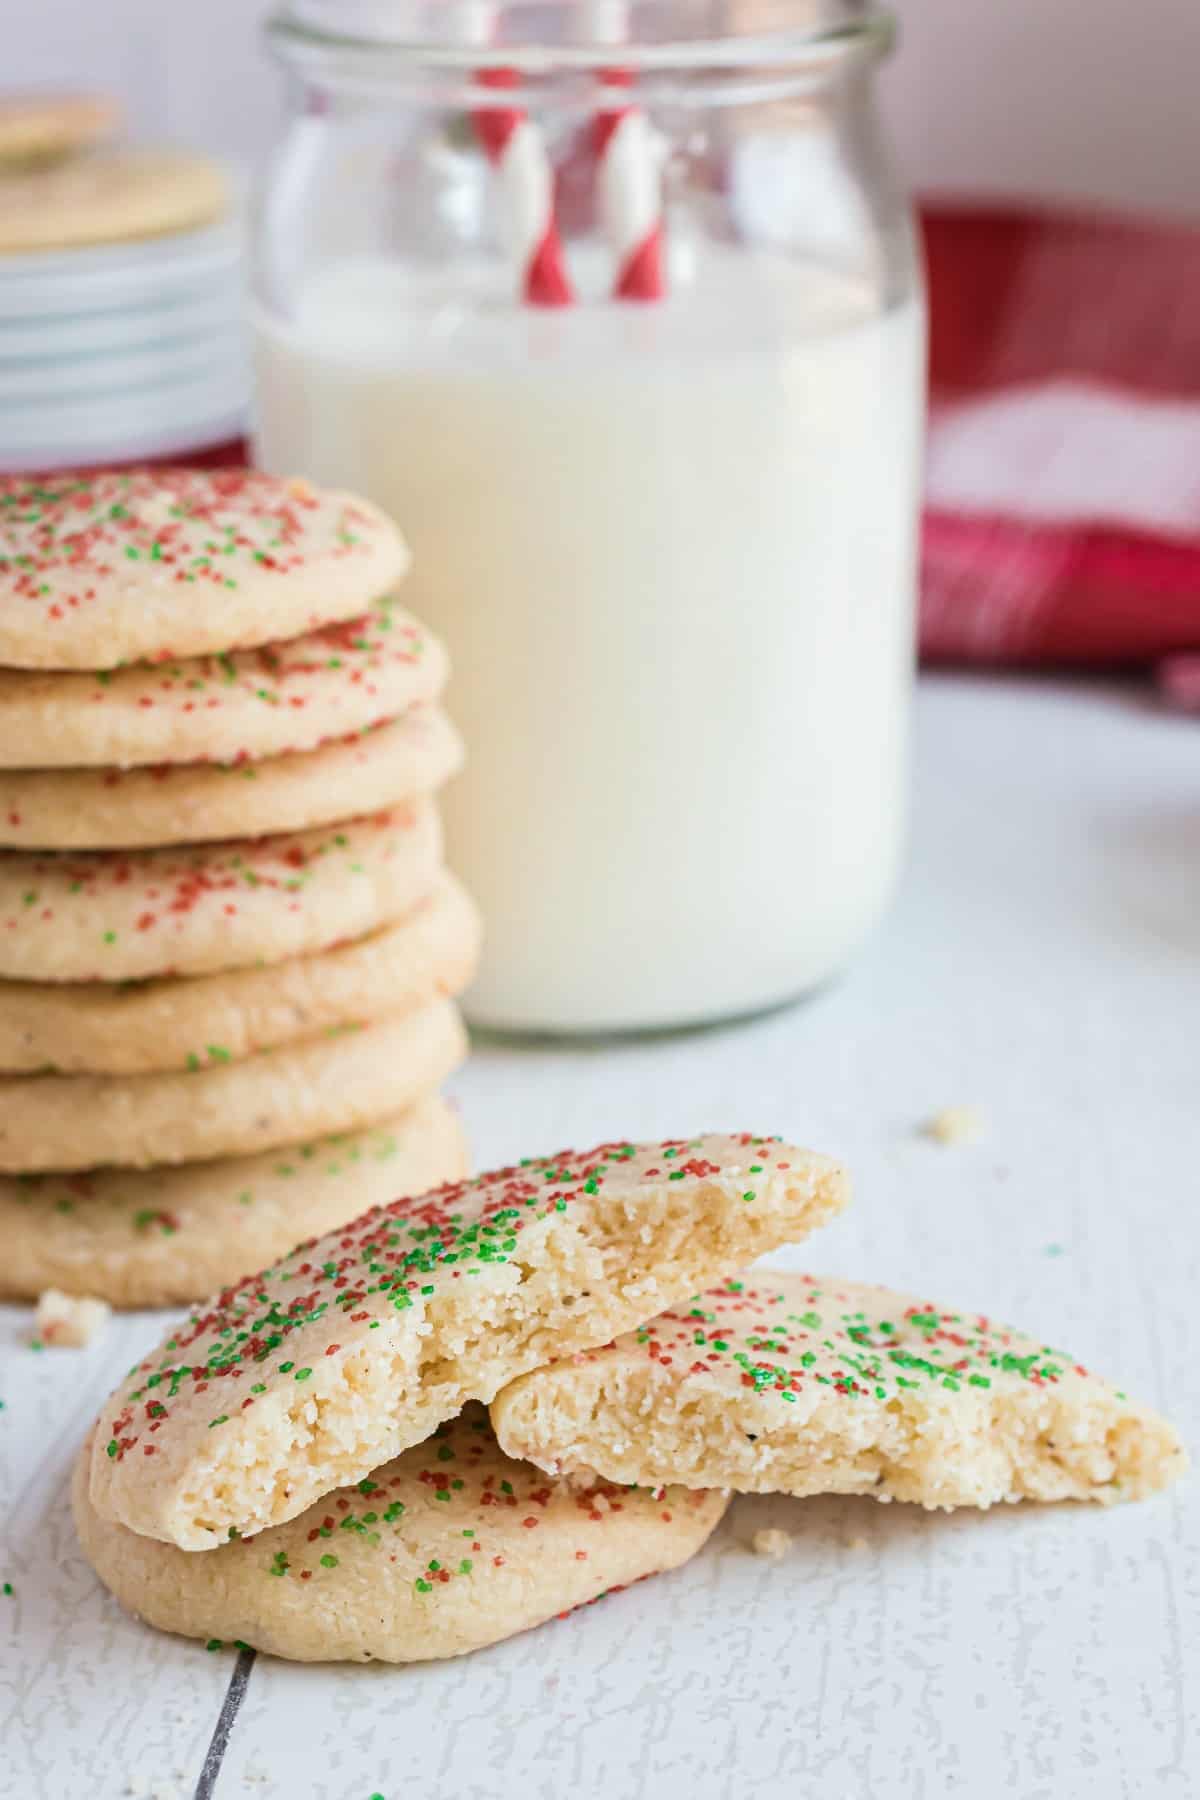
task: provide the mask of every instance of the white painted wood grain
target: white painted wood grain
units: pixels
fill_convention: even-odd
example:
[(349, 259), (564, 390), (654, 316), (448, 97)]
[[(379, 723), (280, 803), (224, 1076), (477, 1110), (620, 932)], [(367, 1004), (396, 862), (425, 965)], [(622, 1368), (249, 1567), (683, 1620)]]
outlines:
[[(1025, 1322), (1173, 1412), (1192, 1443), (1200, 1443), (1200, 1387), (1192, 1364), (1200, 1270), (1198, 1036), (1200, 993), (1200, 726), (1157, 711), (1140, 689), (942, 677), (922, 684), (913, 857), (897, 907), (851, 975), (805, 1005), (744, 1027), (616, 1047), (480, 1047), (457, 1084), (480, 1164), (567, 1143), (745, 1124), (786, 1133), (848, 1157), (858, 1178), (854, 1209), (791, 1260), (901, 1285)], [(342, 1800), (411, 1796), (723, 1800), (1190, 1800), (1200, 1789), (1194, 1720), (1200, 1711), (1200, 1527), (1193, 1480), (1163, 1500), (1120, 1510), (1018, 1508), (945, 1518), (872, 1502), (741, 1500), (717, 1542), (686, 1569), (465, 1661), (421, 1669), (303, 1669), (258, 1661), (216, 1794)], [(137, 1627), (98, 1591), (75, 1551), (62, 1503), (66, 1467), (92, 1404), (155, 1326), (131, 1320), (81, 1358), (20, 1348), (23, 1313), (0, 1318), (0, 1493), (9, 1508), (0, 1572), (18, 1591), (0, 1609), (0, 1796), (121, 1795), (128, 1769), (195, 1780), (231, 1661)], [(976, 1146), (942, 1149), (914, 1132), (933, 1110), (965, 1100), (985, 1109), (989, 1134)], [(767, 1522), (795, 1535), (787, 1560), (766, 1564), (744, 1545)]]

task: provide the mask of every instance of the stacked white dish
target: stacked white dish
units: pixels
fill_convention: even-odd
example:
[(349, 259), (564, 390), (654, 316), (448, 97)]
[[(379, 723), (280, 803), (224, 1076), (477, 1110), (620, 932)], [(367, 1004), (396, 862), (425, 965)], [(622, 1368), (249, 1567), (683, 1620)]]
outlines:
[(236, 217), (212, 226), (138, 241), (93, 247), (0, 256), (0, 467), (2, 471), (191, 455), (238, 437), (245, 428), (250, 376), (244, 338), (241, 230)]

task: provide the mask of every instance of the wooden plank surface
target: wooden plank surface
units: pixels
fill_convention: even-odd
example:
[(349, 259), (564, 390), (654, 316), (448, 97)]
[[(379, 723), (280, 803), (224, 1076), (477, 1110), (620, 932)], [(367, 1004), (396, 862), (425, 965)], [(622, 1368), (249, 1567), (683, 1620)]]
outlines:
[[(464, 1661), (408, 1670), (297, 1668), (259, 1658), (249, 1670), (221, 1764), (202, 1774), (236, 1659), (141, 1629), (101, 1593), (76, 1549), (63, 1499), (71, 1456), (95, 1405), (157, 1323), (125, 1319), (85, 1353), (29, 1351), (27, 1311), (0, 1312), (0, 1575), (15, 1591), (0, 1598), (0, 1796), (312, 1796), (316, 1799), (603, 1795), (609, 1800), (907, 1799), (1190, 1800), (1200, 1789), (1193, 1721), (1200, 1710), (1200, 1528), (1193, 1481), (1148, 1505), (1113, 1510), (1016, 1508), (947, 1517), (865, 1501), (741, 1500), (710, 1547), (687, 1568)], [(1028, 1324), (1173, 1414), (1192, 1443), (1200, 1441), (1200, 1388), (1192, 1362), (1199, 1267), (1200, 737), (1196, 723), (1157, 713), (1136, 689), (942, 677), (922, 684), (913, 855), (896, 909), (849, 976), (804, 1005), (745, 1026), (620, 1046), (480, 1046), (456, 1085), (480, 1165), (563, 1144), (744, 1125), (782, 1132), (847, 1157), (857, 1177), (854, 1208), (790, 1262), (892, 1283)], [(933, 1111), (963, 1101), (983, 1108), (988, 1132), (978, 1145), (939, 1148), (917, 1130)], [(764, 1523), (793, 1534), (787, 1558), (768, 1563), (747, 1548)]]

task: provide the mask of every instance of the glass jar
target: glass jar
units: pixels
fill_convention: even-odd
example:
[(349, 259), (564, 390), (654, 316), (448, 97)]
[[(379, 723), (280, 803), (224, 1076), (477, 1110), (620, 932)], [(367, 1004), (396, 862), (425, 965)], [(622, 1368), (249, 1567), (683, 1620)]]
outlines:
[(469, 766), (445, 797), (449, 859), (482, 903), (487, 934), (483, 969), (467, 1003), (474, 1021), (498, 1028), (573, 1033), (676, 1026), (744, 1014), (802, 994), (842, 967), (886, 904), (903, 845), (925, 329), (911, 218), (882, 140), (872, 88), (888, 22), (856, 0), (575, 0), (464, 6), (441, 0), (296, 0), (269, 30), (290, 77), (292, 116), (268, 179), (256, 239), (257, 460), (276, 470), (362, 491), (395, 515), (415, 553), (404, 602), (448, 641), (454, 669), (449, 704), (467, 740)]

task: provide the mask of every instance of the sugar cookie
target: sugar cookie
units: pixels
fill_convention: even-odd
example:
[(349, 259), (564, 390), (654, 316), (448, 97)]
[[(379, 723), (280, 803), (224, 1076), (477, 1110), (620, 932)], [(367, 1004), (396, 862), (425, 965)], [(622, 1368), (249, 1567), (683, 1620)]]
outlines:
[(453, 1071), (466, 1056), (466, 1038), (454, 1005), (438, 999), (415, 1012), (337, 1031), (256, 1055), (241, 1063), (212, 1065), (195, 1071), (129, 1076), (55, 1075), (0, 1077), (0, 1171), (15, 1173), (89, 1169), (110, 1166), (140, 1168), (251, 1154), (316, 1135), (361, 1128), (402, 1109)]
[(113, 149), (8, 171), (0, 176), (0, 252), (49, 251), (159, 236), (215, 223), (229, 208), (228, 184), (220, 169), (206, 158), (170, 150)]
[(120, 122), (121, 110), (116, 101), (104, 94), (32, 92), (25, 94), (8, 94), (0, 99), (0, 168), (48, 161), (91, 146), (109, 136)]
[(362, 733), (304, 752), (235, 765), (167, 765), (129, 770), (0, 771), (0, 847), (19, 849), (131, 849), (305, 831), (358, 814), (383, 810), (441, 787), (461, 766), (463, 747), (456, 731), (440, 708), (424, 706)]
[(439, 995), (459, 994), (472, 977), (478, 954), (481, 924), (474, 903), (453, 877), (443, 872), (431, 890), (405, 917), (357, 940), (269, 967), (137, 984), (0, 982), (0, 1072), (130, 1075), (227, 1063), (338, 1027), (411, 1011)]
[(947, 1310), (878, 1288), (831, 1278), (757, 1271), (701, 1294), (602, 1348), (530, 1373), (496, 1396), (491, 1414), (502, 1445), (546, 1468), (597, 1471), (609, 1479), (792, 1494), (854, 1493), (948, 1509), (1024, 1499), (1110, 1501), (1142, 1497), (1170, 1483), (1185, 1465), (1178, 1438), (1168, 1422), (1127, 1400), (1064, 1353), (977, 1314)]
[(297, 1242), (332, 1229), (369, 1205), (428, 1190), (433, 1183), (461, 1178), (468, 1165), (461, 1124), (448, 1103), (432, 1094), (378, 1125), (248, 1157), (142, 1171), (104, 1170), (87, 1174), (0, 1178), (0, 1297), (31, 1300), (50, 1283), (67, 1293), (97, 1295), (120, 1307), (160, 1306), (198, 1301), (290, 1251)]
[(226, 654), (91, 673), (0, 669), (0, 767), (32, 769), (135, 766), (206, 762), (233, 763), (297, 752), (370, 727), (438, 697), (445, 685), (448, 665), (441, 643), (386, 596), (361, 617), (282, 642)]
[(154, 662), (229, 652), (293, 637), (359, 614), (403, 574), (409, 555), (394, 525), (365, 500), (252, 471), (167, 469), (0, 478), (0, 663), (11, 668), (110, 670), (131, 662)]
[(161, 1629), (204, 1640), (241, 1643), (290, 1660), (406, 1663), (455, 1656), (498, 1642), (641, 1578), (677, 1567), (701, 1548), (725, 1512), (726, 1496), (671, 1488), (660, 1494), (603, 1484), (586, 1493), (502, 1455), (481, 1408), (472, 1407), (431, 1437), (355, 1484), (329, 1493), (289, 1523), (199, 1556), (137, 1534), (97, 1515), (88, 1493), (88, 1446), (77, 1460), (73, 1482), (74, 1518), (84, 1553), (103, 1582), (128, 1610)]
[(640, 1146), (618, 1143), (529, 1161), (372, 1212), (245, 1281), (184, 1321), (133, 1370), (101, 1411), (92, 1464), (91, 1497), (100, 1515), (195, 1551), (292, 1519), (336, 1485), (359, 1479), (454, 1416), (470, 1398), (488, 1400), (508, 1381), (556, 1355), (597, 1345), (768, 1248), (804, 1235), (844, 1205), (847, 1183), (837, 1164), (778, 1142), (745, 1134)]
[(0, 978), (40, 982), (119, 982), (171, 975), (185, 976), (269, 964), (320, 951), (400, 917), (431, 889), (441, 861), (441, 829), (434, 803), (423, 799), (386, 812), (305, 833), (159, 851), (74, 853), (0, 853)]

